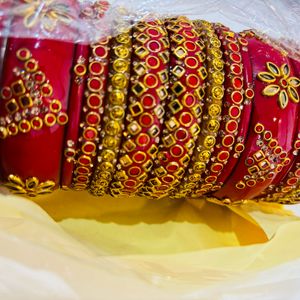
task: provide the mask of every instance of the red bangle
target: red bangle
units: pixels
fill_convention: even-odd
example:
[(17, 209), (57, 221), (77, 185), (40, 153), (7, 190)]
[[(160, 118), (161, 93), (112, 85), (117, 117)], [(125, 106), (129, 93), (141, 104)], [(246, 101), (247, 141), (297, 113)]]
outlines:
[(138, 190), (145, 182), (152, 167), (157, 153), (157, 146), (161, 130), (162, 119), (164, 112), (164, 101), (167, 97), (168, 74), (169, 60), (169, 43), (167, 37), (167, 33), (162, 22), (157, 20), (146, 22), (140, 22), (133, 27), (133, 45), (132, 62), (134, 75), (131, 78), (131, 87), (129, 97), (129, 102), (126, 118), (124, 137), (117, 166), (118, 170), (115, 174), (114, 179), (110, 188), (111, 194), (115, 196), (121, 194), (135, 194)]
[(84, 97), (80, 125), (81, 131), (78, 138), (75, 162), (76, 166), (73, 173), (72, 183), (71, 188), (78, 191), (87, 189), (89, 185), (97, 152), (97, 147), (99, 143), (100, 139), (101, 125), (90, 124), (89, 116), (92, 115), (98, 120), (102, 120), (102, 116), (104, 111), (104, 102), (106, 90), (106, 86), (108, 73), (109, 45), (110, 37), (91, 45), (91, 52), (88, 67), (88, 75)]
[(217, 36), (211, 23), (203, 21), (195, 21), (196, 27), (199, 33), (202, 35), (207, 55), (206, 61), (207, 65), (205, 71), (208, 76), (206, 85), (201, 86), (206, 88), (203, 100), (204, 104), (203, 112), (203, 120), (202, 120), (200, 133), (197, 139), (195, 148), (192, 155), (190, 164), (181, 184), (176, 192), (175, 197), (183, 197), (192, 193), (192, 191), (196, 188), (201, 176), (205, 171), (210, 158), (211, 153), (215, 145), (217, 133), (219, 129), (220, 125), (222, 106), (222, 101), (224, 93), (224, 87), (223, 85), (225, 76), (223, 71), (224, 67), (224, 62), (222, 58), (221, 43)]
[(165, 125), (162, 138), (163, 145), (159, 149), (154, 169), (151, 176), (141, 194), (142, 195), (160, 198), (168, 195), (175, 191), (175, 187), (179, 184), (184, 175), (195, 146), (195, 141), (200, 131), (199, 125), (201, 118), (204, 93), (204, 83), (207, 76), (207, 72), (203, 63), (205, 59), (204, 51), (204, 44), (198, 33), (194, 24), (186, 18), (182, 17), (178, 17), (168, 21), (168, 28), (171, 45), (170, 68), (170, 102), (167, 107), (167, 111)]
[[(225, 63), (225, 93), (223, 101), (222, 119), (219, 134), (216, 139), (216, 145), (206, 171), (198, 182), (198, 186), (193, 196), (195, 197), (199, 197), (208, 192), (219, 188), (221, 184), (220, 183), (219, 177), (224, 169), (232, 152), (240, 125), (240, 117), (242, 110), (242, 104), (244, 97), (243, 93), (244, 81), (242, 74), (243, 67), (242, 64), (242, 57), (238, 40), (237, 35), (229, 29), (219, 25), (215, 25), (216, 33), (223, 46), (223, 55)], [(221, 157), (221, 161), (217, 159)]]
[(250, 57), (252, 61), (255, 96), (252, 115), (245, 150), (242, 155), (236, 168), (225, 185), (222, 190), (218, 192), (218, 197), (228, 198), (232, 201), (244, 199), (252, 199), (263, 191), (273, 180), (276, 175), (282, 171), (283, 166), (291, 164), (291, 162), (287, 155), (293, 137), (289, 132), (294, 132), (296, 124), (284, 125), (288, 124), (290, 119), (295, 119), (297, 114), (296, 96), (292, 94), (294, 90), (291, 87), (290, 81), (292, 77), (292, 70), (287, 59), (271, 46), (260, 41), (255, 38), (248, 38)]
[(211, 191), (215, 192), (214, 196), (218, 197), (218, 190), (221, 189), (224, 184), (227, 180), (237, 164), (242, 153), (245, 149), (245, 143), (247, 136), (251, 114), (252, 108), (252, 104), (254, 96), (253, 86), (252, 69), (248, 48), (248, 41), (244, 38), (240, 36), (238, 39), (241, 49), (242, 63), (243, 67), (244, 89), (244, 100), (241, 104), (242, 98), (239, 93), (236, 93), (234, 101), (237, 105), (240, 104), (243, 106), (240, 118), (240, 123), (237, 136), (236, 141), (232, 146), (233, 152), (230, 156), (227, 151), (220, 151), (216, 157), (217, 162), (222, 162), (227, 159), (226, 167), (222, 171), (218, 179), (219, 181), (219, 185), (215, 185)]
[(102, 139), (99, 145), (99, 151), (96, 164), (94, 169), (92, 181), (89, 187), (89, 192), (96, 196), (101, 196), (109, 192), (108, 188), (111, 181), (116, 170), (116, 164), (118, 155), (120, 151), (120, 145), (124, 128), (125, 110), (127, 105), (128, 89), (130, 74), (132, 41), (131, 30), (126, 30), (121, 33), (112, 39), (111, 43), (109, 80), (106, 98), (106, 102), (103, 120), (103, 130), (101, 134)]
[[(262, 194), (257, 197), (257, 200), (261, 201), (274, 202), (285, 204), (290, 204), (294, 203), (299, 202), (299, 195), (298, 195), (300, 179), (300, 159), (299, 155), (300, 143), (300, 109), (298, 106), (297, 117), (295, 120), (295, 124), (297, 124), (296, 130), (294, 136), (292, 146), (288, 153), (287, 157), (291, 160), (291, 164), (283, 167), (282, 172), (280, 172)], [(294, 59), (290, 58), (291, 65), (292, 65), (294, 70), (297, 77), (293, 79), (295, 88), (297, 88), (299, 94), (300, 80), (300, 62)]]
[(4, 64), (0, 108), (0, 154), (0, 166), (2, 180), (9, 181), (9, 186), (13, 192), (33, 196), (37, 194), (50, 192), (53, 188), (58, 186), (60, 181), (60, 166), (63, 141), (64, 127), (68, 120), (67, 111), (70, 76), (69, 72), (72, 62), (74, 45), (70, 43), (47, 40), (28, 39), (8, 38), (7, 49)]
[[(79, 126), (82, 109), (82, 105), (85, 88), (89, 53), (89, 46), (87, 45), (78, 44), (76, 47), (73, 62), (72, 76), (70, 89), (68, 113), (69, 117), (69, 121), (66, 129), (63, 155), (62, 170), (61, 186), (63, 189), (67, 189), (71, 187), (74, 169), (78, 137), (79, 137)], [(98, 125), (100, 121), (99, 115), (91, 111), (86, 117), (86, 123), (93, 127)]]

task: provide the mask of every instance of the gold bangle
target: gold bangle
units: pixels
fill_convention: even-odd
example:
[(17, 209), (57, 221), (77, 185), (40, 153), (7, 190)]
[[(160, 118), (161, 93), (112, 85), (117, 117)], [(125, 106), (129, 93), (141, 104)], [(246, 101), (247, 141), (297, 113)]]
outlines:
[(99, 152), (91, 183), (89, 187), (89, 192), (96, 196), (103, 196), (107, 191), (114, 174), (122, 136), (122, 132), (124, 129), (124, 121), (127, 98), (129, 80), (130, 76), (131, 52), (132, 38), (130, 29), (126, 29), (114, 38), (112, 38), (109, 80), (107, 94), (107, 103), (105, 107), (103, 122), (103, 130), (102, 141), (99, 146)]

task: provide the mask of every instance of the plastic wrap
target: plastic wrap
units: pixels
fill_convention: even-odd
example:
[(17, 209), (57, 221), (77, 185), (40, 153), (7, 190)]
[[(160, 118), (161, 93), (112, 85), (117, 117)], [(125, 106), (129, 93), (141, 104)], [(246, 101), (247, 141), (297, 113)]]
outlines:
[[(299, 270), (300, 264), (299, 237), (300, 219), (276, 205), (253, 205), (236, 208), (229, 208), (191, 200), (184, 203), (167, 200), (157, 203), (142, 199), (104, 199), (100, 201), (84, 193), (75, 194), (59, 192), (35, 200), (45, 211), (27, 200), (4, 195), (0, 195), (0, 294), (3, 299), (194, 299), (249, 299), (255, 297), (261, 299), (298, 299)], [(91, 43), (104, 36), (117, 34), (118, 27), (134, 23), (143, 18), (154, 16), (165, 17), (177, 15), (186, 15), (193, 19), (203, 19), (223, 23), (237, 31), (253, 28), (277, 41), (298, 55), (300, 46), (299, 22), (300, 8), (298, 1), (227, 1), (135, 1), (58, 1), (27, 0), (22, 1), (0, 1), (1, 48), (7, 36), (48, 38), (69, 41)], [(20, 26), (26, 19), (30, 21), (28, 27)], [(20, 20), (11, 27), (13, 18)]]

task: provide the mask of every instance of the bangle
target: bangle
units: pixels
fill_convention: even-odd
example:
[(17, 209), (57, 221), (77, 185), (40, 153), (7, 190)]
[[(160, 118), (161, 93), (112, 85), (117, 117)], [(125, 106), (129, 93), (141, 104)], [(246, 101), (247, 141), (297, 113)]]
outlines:
[[(279, 176), (275, 177), (271, 184), (255, 199), (258, 201), (275, 202), (285, 204), (290, 204), (294, 203), (299, 202), (299, 196), (300, 170), (299, 150), (300, 148), (300, 123), (299, 108), (298, 106), (297, 117), (295, 119), (297, 126), (294, 134), (293, 142), (290, 146), (287, 157), (292, 161), (291, 165), (283, 166), (282, 172), (278, 174)], [(289, 58), (295, 72), (296, 76), (300, 76), (300, 63), (294, 59)], [(300, 83), (299, 77), (293, 77), (294, 87), (299, 89)]]
[[(247, 137), (249, 123), (251, 115), (253, 98), (254, 98), (253, 82), (252, 73), (252, 68), (249, 55), (248, 46), (248, 41), (239, 35), (239, 44), (241, 48), (241, 53), (243, 65), (244, 91), (243, 89), (244, 100), (241, 105), (242, 109), (236, 142), (232, 145), (233, 153), (229, 156), (227, 152), (219, 152), (216, 158), (218, 162), (223, 162), (221, 161), (227, 160), (226, 167), (222, 171), (218, 178), (219, 184), (214, 186), (212, 190), (214, 196), (218, 198), (218, 192), (222, 187), (227, 180), (237, 164), (242, 153), (245, 149), (245, 141)], [(239, 104), (241, 96), (234, 100)], [(239, 93), (236, 94), (239, 96)]]
[[(99, 123), (102, 119), (104, 103), (104, 99), (106, 91), (106, 84), (108, 72), (108, 65), (109, 45), (110, 37), (91, 45), (91, 55), (89, 59), (88, 70), (88, 77), (86, 87), (84, 102), (82, 110), (80, 126), (81, 130), (77, 144), (75, 163), (75, 167), (73, 175), (71, 188), (78, 191), (85, 190), (89, 186), (97, 151), (97, 146), (99, 142), (99, 134), (101, 130), (101, 124)], [(96, 121), (91, 124), (88, 116), (93, 116), (93, 120)]]
[(286, 57), (282, 56), (281, 53), (272, 47), (254, 38), (246, 38), (249, 43), (249, 51), (252, 62), (253, 72), (255, 97), (253, 104), (253, 109), (245, 149), (235, 169), (221, 191), (217, 194), (219, 198), (228, 198), (232, 201), (244, 199), (251, 199), (257, 196), (276, 178), (277, 174), (281, 172), (284, 166), (290, 165), (291, 161), (288, 157), (289, 146), (293, 137), (289, 132), (294, 132), (296, 124), (290, 124), (288, 128), (284, 125), (289, 123), (290, 118), (296, 118), (297, 112), (297, 107), (294, 95), (291, 94), (294, 90), (292, 86), (292, 70)]
[(180, 186), (178, 191), (175, 197), (183, 197), (192, 193), (200, 179), (206, 168), (216, 141), (216, 136), (218, 132), (220, 125), (222, 106), (222, 100), (224, 93), (224, 89), (223, 85), (224, 79), (224, 74), (223, 70), (224, 66), (224, 62), (222, 58), (221, 44), (211, 24), (205, 21), (195, 21), (197, 31), (202, 34), (206, 48), (207, 56), (207, 70), (208, 76), (207, 81), (206, 94), (204, 103), (203, 118), (201, 125), (200, 135), (197, 140), (196, 144), (187, 173), (184, 177), (183, 182)]
[[(82, 45), (78, 44), (76, 46), (74, 58), (74, 66), (72, 71), (72, 75), (69, 99), (69, 106), (68, 110), (69, 120), (66, 130), (65, 137), (65, 146), (63, 154), (61, 186), (63, 189), (67, 189), (71, 187), (73, 174), (75, 165), (75, 160), (78, 136), (79, 136), (79, 126), (82, 108), (82, 103), (85, 87), (87, 70), (89, 51), (89, 45)], [(89, 113), (91, 114), (86, 117), (86, 122), (91, 126), (96, 126), (99, 122), (94, 120), (98, 120), (98, 117), (95, 118), (93, 113)]]
[(169, 56), (169, 45), (165, 28), (161, 21), (155, 20), (145, 22), (140, 22), (133, 27), (133, 52), (132, 56), (133, 74), (131, 77), (131, 84), (128, 108), (126, 116), (126, 124), (120, 153), (117, 166), (118, 171), (115, 174), (114, 179), (110, 187), (110, 191), (113, 196), (124, 194), (134, 195), (142, 185), (143, 186), (153, 165), (153, 161), (156, 156), (159, 139), (164, 112), (164, 103), (167, 95)]
[[(22, 194), (33, 196), (50, 192), (60, 184), (60, 167), (63, 142), (64, 126), (68, 121), (68, 117), (66, 113), (68, 102), (68, 90), (70, 78), (69, 69), (71, 68), (74, 44), (47, 40), (8, 38), (7, 49), (3, 69), (3, 79), (1, 92), (0, 111), (0, 161), (1, 177), (4, 182), (8, 181), (8, 186), (13, 193)], [(49, 56), (56, 59), (50, 60)]]
[(99, 145), (99, 150), (97, 164), (94, 170), (92, 181), (89, 190), (93, 195), (100, 196), (105, 194), (115, 171), (115, 167), (119, 150), (122, 134), (127, 98), (129, 78), (130, 76), (131, 50), (131, 30), (120, 33), (117, 37), (112, 39), (111, 44), (110, 67), (109, 79), (103, 123), (102, 141)]
[(190, 160), (200, 129), (199, 124), (201, 120), (202, 110), (202, 104), (204, 96), (204, 85), (207, 75), (207, 71), (204, 64), (205, 59), (204, 48), (204, 44), (195, 29), (195, 25), (190, 21), (183, 17), (178, 17), (167, 21), (167, 27), (171, 44), (170, 69), (170, 101), (167, 107), (166, 119), (162, 139), (163, 144), (159, 148), (157, 158), (153, 172), (144, 189), (140, 194), (154, 198), (160, 198), (171, 194), (184, 176), (186, 168)]
[[(219, 178), (227, 163), (236, 141), (236, 137), (239, 129), (240, 116), (242, 111), (242, 103), (244, 99), (243, 91), (244, 81), (242, 74), (242, 58), (238, 40), (236, 35), (229, 29), (219, 25), (214, 25), (215, 31), (222, 44), (223, 52), (225, 79), (225, 94), (223, 100), (222, 118), (215, 146), (209, 163), (206, 170), (198, 182), (196, 193), (197, 197), (201, 196), (206, 193), (219, 188), (220, 184)], [(244, 149), (238, 149), (241, 151)]]

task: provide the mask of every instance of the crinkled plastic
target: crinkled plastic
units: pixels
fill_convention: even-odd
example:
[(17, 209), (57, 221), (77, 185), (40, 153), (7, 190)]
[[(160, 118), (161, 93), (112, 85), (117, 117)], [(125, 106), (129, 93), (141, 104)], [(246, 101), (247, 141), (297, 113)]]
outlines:
[[(176, 200), (151, 201), (140, 198), (113, 199), (108, 197), (99, 199), (84, 193), (60, 192), (34, 200), (38, 205), (26, 199), (0, 194), (0, 299), (207, 299), (211, 300), (218, 299), (299, 299), (300, 265), (300, 218), (276, 205), (264, 204), (229, 208), (193, 200), (182, 202)], [(25, 0), (21, 1), (0, 1), (1, 37), (9, 36), (49, 38), (79, 42), (92, 42), (106, 35), (114, 35), (120, 26), (128, 26), (141, 19), (153, 16), (167, 17), (174, 15), (186, 15), (194, 19), (205, 19), (226, 24), (236, 31), (253, 28), (277, 40), (299, 54), (300, 44), (299, 24), (300, 20), (300, 3), (296, 0), (266, 1), (224, 1), (118, 0), (109, 2), (101, 1)], [(24, 22), (24, 16), (30, 21), (28, 28), (20, 30), (21, 26), (10, 27), (12, 18), (19, 18), (19, 22)], [(293, 209), (300, 215), (299, 206)], [(54, 26), (59, 22), (62, 26)]]

